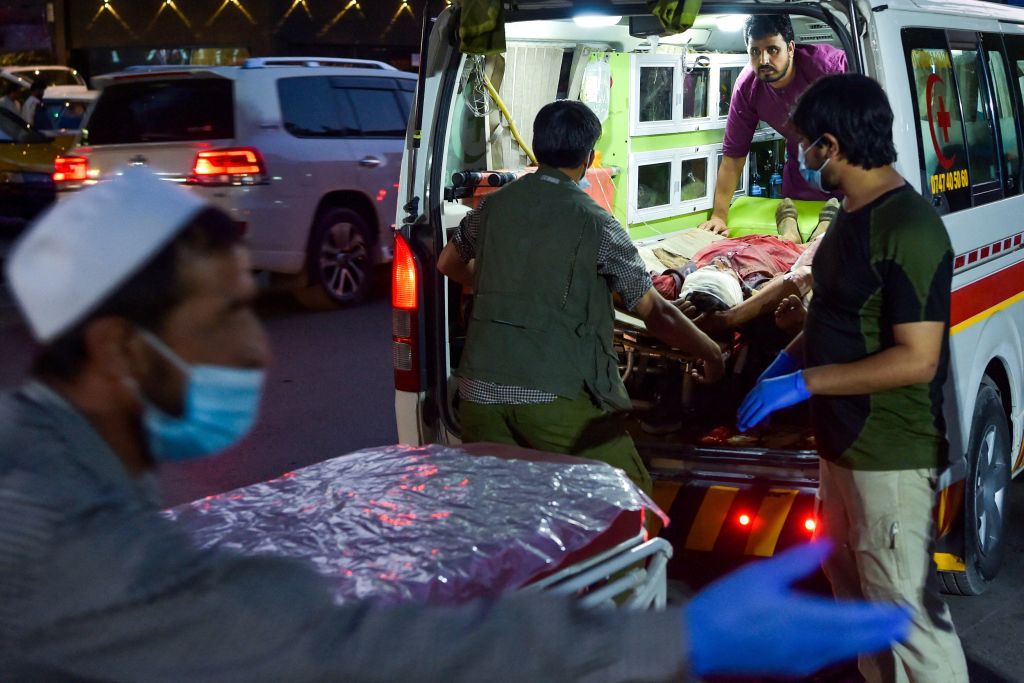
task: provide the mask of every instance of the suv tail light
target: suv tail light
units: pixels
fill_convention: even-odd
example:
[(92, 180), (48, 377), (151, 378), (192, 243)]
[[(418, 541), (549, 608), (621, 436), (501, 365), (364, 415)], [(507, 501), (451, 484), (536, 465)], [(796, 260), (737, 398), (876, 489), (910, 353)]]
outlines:
[(196, 154), (191, 174), (188, 180), (188, 184), (215, 185), (253, 185), (266, 183), (266, 170), (262, 156), (257, 149), (245, 147), (243, 148), (226, 148), (200, 151)]
[(52, 176), (54, 183), (83, 183), (88, 180), (89, 163), (87, 157), (77, 156), (56, 156), (54, 163), (54, 172)]
[(396, 389), (401, 391), (416, 392), (420, 391), (420, 380), (417, 343), (418, 339), (419, 275), (418, 266), (409, 244), (401, 235), (396, 234), (392, 274), (393, 334), (393, 359), (395, 383)]

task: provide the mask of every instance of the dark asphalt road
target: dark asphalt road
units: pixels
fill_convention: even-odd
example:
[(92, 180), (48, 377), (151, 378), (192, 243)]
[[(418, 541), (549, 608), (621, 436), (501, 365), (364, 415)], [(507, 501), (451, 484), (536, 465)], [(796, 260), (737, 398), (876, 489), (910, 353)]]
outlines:
[[(250, 438), (234, 450), (207, 462), (165, 468), (160, 475), (168, 503), (173, 504), (274, 477), (286, 471), (364, 447), (392, 443), (396, 440), (390, 350), (390, 300), (384, 291), (360, 307), (322, 313), (300, 311), (286, 295), (267, 295), (259, 306), (274, 345), (275, 361), (269, 375), (262, 420)], [(1024, 479), (1014, 483), (1010, 501), (1013, 521), (1009, 549), (1003, 572), (988, 594), (972, 598), (948, 598), (969, 659), (972, 683), (1024, 682), (1024, 647), (1020, 646), (1024, 625), (1024, 601), (1019, 597), (1024, 584)], [(31, 352), (28, 338), (4, 292), (0, 289), (0, 387), (11, 386), (23, 377)]]

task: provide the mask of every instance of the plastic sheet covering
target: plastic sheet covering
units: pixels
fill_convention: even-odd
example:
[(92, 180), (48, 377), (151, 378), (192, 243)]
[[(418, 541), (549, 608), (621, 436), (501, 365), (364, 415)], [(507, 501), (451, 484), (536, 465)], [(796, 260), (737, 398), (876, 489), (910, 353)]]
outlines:
[[(506, 456), (474, 455), (461, 448), (392, 446), (367, 449), (288, 473), (281, 477), (179, 506), (165, 513), (183, 525), (202, 547), (219, 546), (250, 554), (278, 555), (309, 560), (331, 580), (337, 601), (372, 600), (386, 605), (406, 601), (454, 604), (515, 589), (558, 565), (570, 554), (584, 548), (626, 511), (649, 509), (665, 517), (655, 504), (618, 470), (604, 464), (501, 446), (476, 444), (467, 448), (477, 453), (498, 453)], [(639, 521), (632, 533), (640, 535)]]

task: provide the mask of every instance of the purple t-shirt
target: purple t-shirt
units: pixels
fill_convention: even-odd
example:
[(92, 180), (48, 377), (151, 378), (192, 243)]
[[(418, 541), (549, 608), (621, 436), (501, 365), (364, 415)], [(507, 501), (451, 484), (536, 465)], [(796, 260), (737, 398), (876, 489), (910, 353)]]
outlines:
[(786, 138), (788, 157), (783, 173), (782, 195), (793, 199), (822, 200), (829, 198), (809, 186), (799, 173), (798, 158), (798, 136), (789, 123), (790, 113), (800, 95), (816, 80), (825, 75), (844, 72), (848, 69), (845, 51), (826, 45), (796, 45), (793, 62), (796, 71), (794, 79), (786, 88), (777, 89), (759, 80), (749, 65), (742, 71), (735, 84), (726, 126), (723, 147), (724, 156), (743, 157), (749, 153), (753, 134), (759, 121), (763, 120)]

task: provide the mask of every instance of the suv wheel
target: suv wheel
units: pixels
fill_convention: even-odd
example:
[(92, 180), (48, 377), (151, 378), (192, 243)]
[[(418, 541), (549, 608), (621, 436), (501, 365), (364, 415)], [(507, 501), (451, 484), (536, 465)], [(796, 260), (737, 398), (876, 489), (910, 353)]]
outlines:
[(961, 595), (977, 595), (983, 593), (999, 571), (1005, 550), (1008, 521), (1008, 489), (1010, 482), (1010, 434), (998, 387), (986, 377), (979, 390), (974, 412), (968, 451), (968, 471), (965, 485), (964, 518), (965, 527), (964, 550), (965, 572), (939, 572), (946, 592)]
[(307, 286), (296, 291), (295, 295), (300, 304), (308, 308), (324, 309), (361, 302), (366, 296), (371, 286), (373, 274), (370, 246), (370, 232), (365, 220), (359, 213), (350, 209), (334, 207), (322, 210), (318, 215), (311, 232), (307, 258)]

